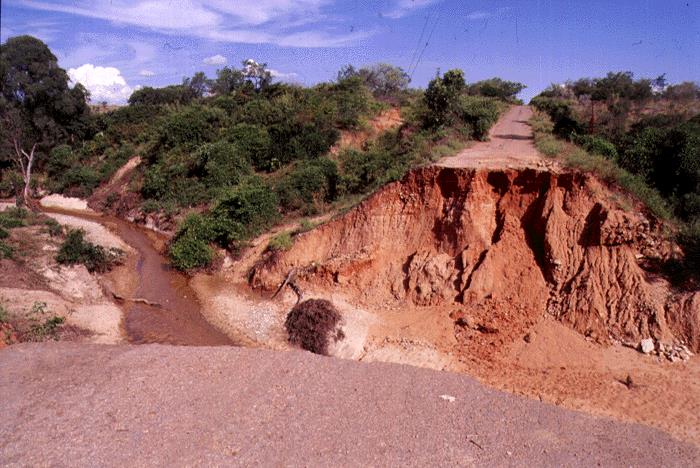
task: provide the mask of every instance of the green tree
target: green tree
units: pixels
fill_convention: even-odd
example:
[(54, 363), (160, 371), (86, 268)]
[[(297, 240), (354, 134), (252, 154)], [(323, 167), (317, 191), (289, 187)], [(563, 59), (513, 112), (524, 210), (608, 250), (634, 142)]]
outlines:
[(225, 95), (230, 94), (238, 89), (242, 88), (245, 82), (245, 77), (242, 71), (234, 69), (228, 67), (224, 67), (216, 72), (217, 76), (211, 86), (211, 91), (216, 94), (221, 95)]
[(507, 81), (497, 77), (473, 83), (469, 87), (469, 94), (474, 95), (479, 95), (487, 97), (495, 97), (506, 101), (510, 101), (514, 100), (517, 94), (527, 87), (525, 85), (518, 82)]
[(32, 173), (37, 161), (37, 156), (45, 156), (55, 144), (79, 138), (86, 130), (88, 123), (89, 109), (87, 105), (88, 94), (84, 87), (78, 84), (71, 89), (68, 85), (69, 80), (65, 71), (58, 66), (56, 58), (47, 46), (40, 40), (30, 36), (19, 36), (8, 39), (5, 44), (0, 45), (0, 79), (2, 83), (0, 102), (0, 114), (2, 122), (2, 135), (3, 153), (9, 155), (20, 171), (24, 182), (22, 196), (26, 201), (30, 196), (30, 186)]
[(356, 69), (351, 65), (344, 66), (338, 73), (337, 80), (339, 83), (345, 80), (355, 77), (359, 77), (373, 94), (377, 97), (391, 97), (406, 89), (410, 81), (410, 76), (401, 68), (385, 63), (380, 63)]

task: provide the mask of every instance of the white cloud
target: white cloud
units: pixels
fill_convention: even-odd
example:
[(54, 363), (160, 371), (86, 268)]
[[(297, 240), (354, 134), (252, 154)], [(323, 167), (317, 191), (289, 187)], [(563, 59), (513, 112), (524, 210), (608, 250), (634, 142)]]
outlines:
[(80, 83), (90, 92), (91, 102), (97, 102), (106, 101), (110, 103), (124, 103), (135, 89), (128, 85), (118, 69), (114, 67), (103, 67), (87, 63), (76, 68), (71, 68), (67, 71), (72, 84)]
[(467, 19), (473, 21), (485, 19), (491, 17), (491, 14), (487, 12), (483, 11), (475, 11), (467, 15)]
[(299, 75), (298, 74), (293, 72), (287, 73), (281, 72), (277, 70), (273, 69), (268, 69), (268, 70), (273, 78), (275, 78), (280, 81), (291, 81), (295, 80)]
[(412, 14), (416, 10), (421, 9), (436, 3), (441, 0), (398, 0), (391, 11), (383, 14), (383, 16), (394, 19), (398, 19)]
[(227, 63), (227, 59), (223, 56), (219, 54), (217, 54), (203, 59), (203, 63), (207, 65), (223, 65)]
[(144, 69), (143, 69), (139, 71), (139, 75), (145, 77), (152, 77), (156, 75), (156, 73), (150, 70)]
[(500, 17), (511, 10), (511, 7), (500, 7), (495, 9), (493, 12), (480, 10), (474, 11), (468, 14), (467, 14), (466, 18), (471, 21), (475, 21), (488, 19), (494, 17)]
[[(341, 33), (333, 27), (331, 19), (321, 11), (331, 4), (333, 0), (239, 0), (232, 2), (225, 0), (181, 0), (174, 6), (172, 0), (61, 0), (51, 2), (39, 0), (24, 0), (22, 6), (39, 10), (60, 12), (105, 20), (118, 25), (128, 25), (172, 35), (196, 37), (225, 42), (254, 43), (266, 43), (298, 47), (335, 47), (350, 44), (371, 35), (366, 31), (356, 31), (351, 34)], [(413, 5), (430, 4), (436, 0), (399, 0), (407, 5), (401, 8), (413, 9)], [(308, 25), (308, 30), (299, 30), (300, 25)]]

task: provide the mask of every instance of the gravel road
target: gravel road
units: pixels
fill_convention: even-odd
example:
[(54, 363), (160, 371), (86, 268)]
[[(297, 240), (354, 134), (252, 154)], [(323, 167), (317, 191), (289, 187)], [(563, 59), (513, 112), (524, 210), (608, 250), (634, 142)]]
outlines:
[(651, 428), (592, 417), (486, 388), (467, 376), (390, 364), (369, 364), (321, 357), (302, 352), (279, 352), (229, 347), (179, 347), (158, 345), (108, 346), (63, 343), (21, 344), (0, 351), (0, 393), (2, 400), (0, 431), (0, 464), (6, 466), (180, 466), (262, 465), (307, 466), (426, 465), (435, 466), (688, 466), (700, 460), (700, 450)]
[(543, 157), (534, 146), (533, 133), (531, 128), (527, 123), (533, 113), (532, 109), (528, 106), (512, 106), (498, 121), (490, 130), (488, 141), (475, 143), (454, 156), (446, 157), (438, 161), (437, 165), (448, 167), (486, 168), (493, 169), (518, 168), (555, 169), (556, 164), (553, 160)]

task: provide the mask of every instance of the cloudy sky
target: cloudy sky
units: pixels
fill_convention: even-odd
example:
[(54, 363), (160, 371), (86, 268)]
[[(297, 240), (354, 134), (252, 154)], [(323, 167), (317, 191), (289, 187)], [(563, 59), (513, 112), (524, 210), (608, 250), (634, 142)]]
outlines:
[(332, 79), (343, 64), (361, 65), (383, 61), (399, 65), (410, 72), (415, 86), (425, 86), (438, 69), (463, 68), (469, 82), (493, 76), (524, 82), (530, 87), (521, 96), (527, 99), (551, 83), (584, 76), (598, 76), (610, 70), (631, 70), (638, 76), (654, 77), (664, 72), (671, 82), (700, 79), (700, 2), (667, 0), (570, 1), (554, 0), (491, 1), (485, 0), (208, 0), (2, 0), (1, 40), (20, 34), (31, 34), (47, 42), (74, 80), (83, 83), (92, 93), (93, 101), (124, 102), (137, 86), (159, 86), (176, 83), (200, 70), (213, 77), (217, 69), (227, 65), (240, 66), (241, 61), (249, 58), (268, 63), (278, 80), (309, 84)]

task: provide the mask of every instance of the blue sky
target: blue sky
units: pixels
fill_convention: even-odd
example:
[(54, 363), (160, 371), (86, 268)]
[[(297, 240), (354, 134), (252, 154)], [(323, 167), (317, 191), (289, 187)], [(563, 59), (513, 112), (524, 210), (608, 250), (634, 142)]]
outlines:
[(58, 57), (60, 65), (91, 90), (94, 101), (123, 102), (136, 86), (159, 86), (176, 83), (200, 70), (211, 76), (224, 65), (239, 66), (242, 60), (250, 58), (267, 63), (279, 80), (309, 84), (332, 79), (343, 64), (363, 65), (383, 61), (400, 66), (412, 73), (413, 86), (424, 87), (439, 69), (462, 68), (469, 82), (495, 76), (528, 84), (521, 96), (527, 100), (551, 83), (584, 76), (599, 76), (611, 70), (630, 70), (640, 77), (655, 77), (664, 72), (671, 82), (700, 81), (700, 1), (650, 0), (585, 1), (543, 0), (502, 1), (406, 0), (209, 0), (2, 0), (1, 39), (21, 34), (33, 34), (46, 42)]

